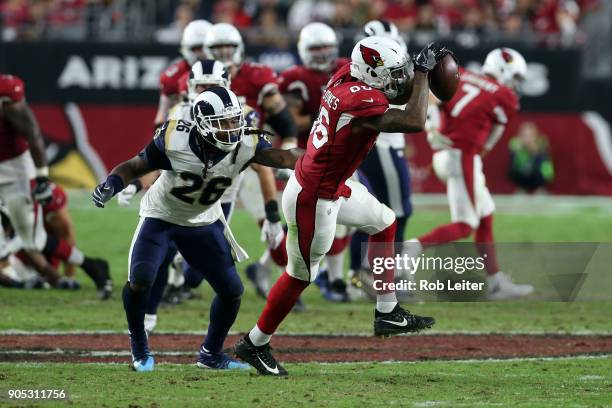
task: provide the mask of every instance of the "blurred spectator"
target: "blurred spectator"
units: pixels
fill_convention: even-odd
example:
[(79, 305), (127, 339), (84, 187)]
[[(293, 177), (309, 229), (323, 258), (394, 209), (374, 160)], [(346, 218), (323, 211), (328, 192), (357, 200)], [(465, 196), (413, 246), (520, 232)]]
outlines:
[(542, 188), (551, 183), (554, 177), (554, 169), (553, 164), (550, 158), (548, 141), (545, 136), (541, 135), (536, 125), (532, 122), (525, 122), (520, 127), (517, 135), (509, 141), (509, 147), (511, 158), (509, 172), (509, 177), (517, 187), (530, 193)]
[(236, 0), (221, 0), (214, 6), (213, 13), (213, 18), (214, 22), (224, 22), (229, 23), (239, 28), (246, 28), (250, 26), (253, 18), (245, 11), (243, 2)]
[(383, 15), (384, 19), (391, 21), (396, 24), (400, 31), (411, 31), (415, 26), (419, 10), (415, 0), (396, 0), (394, 1), (387, 2), (388, 4)]
[(194, 13), (192, 5), (187, 2), (183, 2), (176, 8), (174, 21), (166, 27), (160, 29), (155, 32), (155, 38), (159, 43), (176, 44), (180, 43), (182, 33), (186, 25), (194, 19)]

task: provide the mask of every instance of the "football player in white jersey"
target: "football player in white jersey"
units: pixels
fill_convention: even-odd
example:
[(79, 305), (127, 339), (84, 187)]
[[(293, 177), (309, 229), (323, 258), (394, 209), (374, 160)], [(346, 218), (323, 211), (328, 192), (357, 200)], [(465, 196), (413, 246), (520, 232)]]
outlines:
[[(203, 276), (200, 272), (193, 269), (187, 262), (183, 262), (179, 254), (175, 260), (177, 250), (172, 244), (166, 257), (160, 266), (156, 280), (152, 288), (145, 314), (145, 327), (147, 334), (151, 333), (157, 325), (157, 311), (167, 286), (167, 294), (173, 294), (183, 296), (201, 283)], [(168, 113), (169, 119), (179, 120), (186, 116), (190, 116), (191, 105), (200, 93), (214, 86), (220, 86), (230, 89), (231, 80), (228, 71), (224, 64), (217, 60), (198, 60), (193, 64), (189, 73), (184, 76), (185, 84), (179, 84), (179, 90), (185, 85), (184, 100), (176, 104)], [(284, 235), (280, 219), (276, 219), (278, 212), (276, 182), (272, 170), (268, 167), (252, 163), (250, 166), (258, 176), (266, 208), (273, 209), (267, 212), (262, 231), (263, 240), (267, 240), (270, 245), (278, 246)], [(241, 173), (225, 191), (220, 200), (224, 216), (229, 224), (237, 195), (237, 191), (240, 186)], [(117, 196), (118, 203), (122, 206), (127, 206), (136, 193), (143, 187), (139, 180), (133, 180)], [(258, 112), (248, 106), (244, 106), (244, 114), (247, 127), (259, 128), (260, 122)], [(168, 268), (171, 263), (175, 266)]]
[(157, 130), (154, 140), (135, 157), (115, 167), (105, 182), (97, 186), (92, 196), (95, 204), (101, 208), (131, 180), (157, 169), (163, 170), (160, 177), (147, 192), (141, 201), (140, 218), (129, 253), (129, 278), (123, 290), (123, 301), (129, 328), (133, 361), (132, 366), (136, 371), (153, 371), (154, 359), (149, 350), (144, 325), (144, 316), (150, 287), (154, 283), (159, 266), (166, 254), (170, 242), (174, 242), (186, 261), (203, 274), (216, 293), (211, 306), (208, 332), (199, 352), (198, 366), (203, 368), (230, 369), (246, 368), (245, 364), (232, 359), (221, 351), (224, 340), (238, 313), (243, 287), (233, 262), (245, 260), (246, 254), (235, 240), (224, 218), (219, 199), (235, 178), (251, 163), (280, 168), (293, 168), (299, 154), (297, 150), (274, 149), (258, 129), (246, 128), (242, 108), (235, 94), (226, 88), (214, 87), (200, 94), (194, 102), (190, 114), (180, 119), (169, 120)]

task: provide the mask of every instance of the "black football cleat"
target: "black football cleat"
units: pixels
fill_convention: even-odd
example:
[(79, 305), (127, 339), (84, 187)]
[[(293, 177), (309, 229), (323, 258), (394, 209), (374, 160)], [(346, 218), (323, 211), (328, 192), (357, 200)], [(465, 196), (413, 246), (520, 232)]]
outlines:
[(102, 300), (107, 300), (112, 295), (112, 282), (109, 271), (109, 265), (107, 261), (100, 259), (85, 258), (84, 262), (81, 266), (84, 271), (94, 282), (98, 291), (99, 297)]
[(377, 310), (375, 311), (374, 330), (374, 335), (385, 338), (394, 335), (412, 332), (417, 332), (432, 327), (435, 323), (435, 319), (432, 317), (425, 317), (411, 314), (409, 311), (402, 309), (398, 303), (390, 313), (382, 313)]
[(272, 354), (270, 345), (268, 344), (261, 346), (254, 346), (248, 338), (248, 335), (238, 341), (234, 347), (235, 356), (238, 356), (243, 361), (251, 365), (262, 375), (281, 376), (287, 376), (288, 372), (278, 363)]

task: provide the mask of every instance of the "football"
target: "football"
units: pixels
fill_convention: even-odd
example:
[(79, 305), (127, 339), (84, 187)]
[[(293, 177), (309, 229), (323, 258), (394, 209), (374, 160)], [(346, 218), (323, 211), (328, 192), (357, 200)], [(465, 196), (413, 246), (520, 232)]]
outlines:
[(447, 55), (441, 60), (429, 74), (429, 87), (436, 97), (442, 101), (449, 101), (455, 94), (459, 81), (459, 77), (460, 77), (457, 63), (452, 55)]

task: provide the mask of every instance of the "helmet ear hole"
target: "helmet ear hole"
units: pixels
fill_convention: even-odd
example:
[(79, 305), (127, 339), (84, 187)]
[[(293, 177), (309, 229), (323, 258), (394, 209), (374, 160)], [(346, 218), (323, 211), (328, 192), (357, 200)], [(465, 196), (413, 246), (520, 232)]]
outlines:
[(370, 75), (375, 78), (378, 77), (377, 73), (373, 70), (371, 70)]

